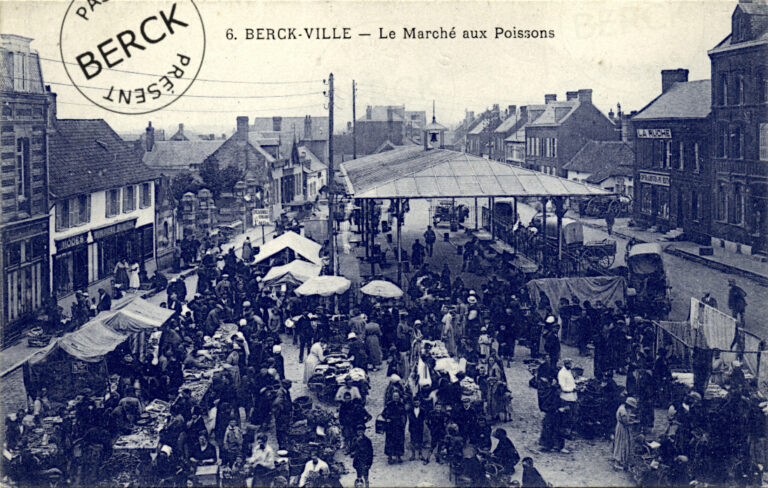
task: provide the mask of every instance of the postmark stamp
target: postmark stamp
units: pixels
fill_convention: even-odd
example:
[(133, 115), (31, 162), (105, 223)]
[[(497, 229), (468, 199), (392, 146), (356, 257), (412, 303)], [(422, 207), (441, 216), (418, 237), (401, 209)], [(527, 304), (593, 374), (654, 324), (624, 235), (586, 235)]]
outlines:
[(60, 30), (60, 50), (62, 63), (72, 83), (83, 96), (93, 103), (112, 112), (126, 114), (145, 114), (167, 107), (186, 93), (195, 81), (204, 61), (206, 41), (203, 20), (193, 0), (73, 0), (66, 11)]

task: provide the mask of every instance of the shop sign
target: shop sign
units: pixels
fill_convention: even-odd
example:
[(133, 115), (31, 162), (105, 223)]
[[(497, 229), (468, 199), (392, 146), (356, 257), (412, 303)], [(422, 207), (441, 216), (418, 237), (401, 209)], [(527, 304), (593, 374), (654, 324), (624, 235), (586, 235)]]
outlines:
[(87, 233), (84, 233), (76, 235), (56, 241), (56, 245), (57, 253), (77, 246), (87, 244)]
[(264, 225), (271, 225), (271, 222), (268, 208), (262, 208), (260, 209), (253, 209), (252, 212), (253, 225), (259, 226)]
[(94, 240), (98, 240), (111, 235), (134, 229), (135, 228), (136, 220), (135, 219), (120, 223), (107, 227), (95, 230), (92, 231), (93, 237)]
[(672, 139), (671, 129), (667, 128), (637, 128), (637, 137), (645, 139)]
[(649, 173), (639, 172), (639, 182), (644, 183), (655, 185), (669, 187), (669, 176), (655, 173)]

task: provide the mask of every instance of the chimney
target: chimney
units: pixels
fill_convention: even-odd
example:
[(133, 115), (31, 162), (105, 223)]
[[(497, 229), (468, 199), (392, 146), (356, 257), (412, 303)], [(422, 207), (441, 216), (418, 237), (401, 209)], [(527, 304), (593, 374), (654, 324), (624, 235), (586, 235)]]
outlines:
[(517, 114), (517, 109), (516, 105), (509, 105), (507, 111), (507, 117), (509, 117)]
[(366, 107), (366, 120), (371, 120), (372, 118), (372, 108), (370, 105)]
[(633, 111), (629, 114), (621, 113), (620, 117), (621, 131), (621, 141), (626, 143), (631, 142), (634, 136), (634, 132), (632, 129), (631, 118), (636, 115), (637, 111)]
[(578, 100), (579, 91), (567, 91), (566, 94), (566, 99), (567, 101), (571, 101)]
[(352, 131), (352, 123), (353, 122), (349, 121), (347, 123), (347, 132), (351, 133)]
[(178, 126), (178, 132), (180, 135), (184, 135), (184, 125), (183, 123), (179, 123)]
[(592, 103), (592, 89), (579, 89), (578, 92), (578, 101), (585, 103)]
[(387, 120), (388, 122), (392, 122), (393, 120), (393, 113), (394, 111), (392, 107), (387, 107)]
[(228, 139), (227, 138), (226, 133), (222, 133), (221, 135), (221, 139), (224, 140)]
[(528, 114), (527, 113), (527, 106), (521, 106), (520, 109), (520, 118), (523, 119), (527, 119)]
[(282, 118), (281, 116), (274, 116), (272, 117), (273, 127), (273, 131), (277, 132), (281, 132)]
[(500, 108), (499, 104), (493, 104), (493, 112), (497, 112), (497, 114), (500, 110)]
[(689, 70), (680, 68), (673, 70), (661, 70), (662, 84), (662, 93), (666, 93), (676, 82), (687, 82), (688, 78)]
[(211, 133), (209, 135), (209, 140), (215, 140), (215, 134)]
[(312, 122), (311, 117), (310, 115), (306, 115), (304, 121), (304, 139), (307, 140), (311, 140), (312, 138)]
[(155, 130), (150, 121), (149, 120), (147, 128), (146, 126), (145, 147), (147, 152), (151, 152), (153, 149), (155, 141)]
[(237, 120), (237, 125), (236, 134), (240, 140), (246, 140), (248, 135), (248, 126), (249, 120), (248, 116), (238, 116), (236, 120)]
[(468, 111), (469, 121), (473, 121), (475, 118), (475, 112), (473, 111)]
[(50, 85), (47, 85), (45, 88), (48, 101), (48, 111), (47, 115), (48, 119), (48, 125), (51, 127), (55, 126), (57, 118), (57, 94), (51, 91)]
[(557, 95), (555, 94), (545, 94), (545, 104), (548, 104), (557, 100)]

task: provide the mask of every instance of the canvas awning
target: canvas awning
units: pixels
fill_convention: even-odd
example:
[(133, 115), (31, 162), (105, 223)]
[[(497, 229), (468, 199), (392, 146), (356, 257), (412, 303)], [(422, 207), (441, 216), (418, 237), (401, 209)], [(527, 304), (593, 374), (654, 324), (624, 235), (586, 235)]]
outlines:
[(285, 282), (302, 283), (315, 276), (319, 276), (322, 266), (300, 260), (295, 260), (285, 265), (272, 267), (267, 273), (263, 280), (266, 285), (279, 284)]
[(425, 150), (418, 146), (405, 146), (388, 151), (344, 162), (340, 166), (348, 192), (356, 198), (389, 198), (508, 197), (589, 196), (614, 194), (595, 186), (463, 153), (444, 149)]
[(104, 356), (114, 350), (132, 334), (148, 329), (156, 329), (162, 326), (173, 314), (173, 310), (166, 309), (153, 304), (141, 298), (137, 297), (119, 309), (101, 314), (91, 320), (78, 329), (62, 336), (44, 349), (30, 358), (29, 362), (35, 364), (43, 360), (55, 349), (59, 348), (75, 358), (83, 361), (92, 362), (101, 360)]
[(256, 264), (263, 261), (280, 252), (286, 249), (291, 249), (299, 256), (317, 265), (321, 265), (322, 261), (319, 255), (321, 246), (317, 243), (292, 231), (289, 231), (264, 244), (255, 259)]
[(599, 300), (607, 306), (613, 306), (617, 300), (625, 303), (627, 283), (623, 277), (574, 277), (570, 278), (551, 278), (531, 280), (527, 285), (528, 291), (534, 305), (537, 310), (543, 296), (546, 296), (554, 314), (559, 315), (560, 298), (567, 298), (570, 302), (571, 297), (576, 296), (580, 302), (589, 301), (593, 303)]

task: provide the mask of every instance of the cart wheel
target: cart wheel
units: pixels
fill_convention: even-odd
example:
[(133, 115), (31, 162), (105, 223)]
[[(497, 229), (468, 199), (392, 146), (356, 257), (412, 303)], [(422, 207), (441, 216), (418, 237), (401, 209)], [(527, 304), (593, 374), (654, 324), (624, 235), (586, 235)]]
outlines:
[(610, 268), (614, 264), (615, 260), (615, 254), (610, 254), (606, 249), (601, 249), (602, 255), (599, 260), (598, 264), (602, 269), (606, 270)]

